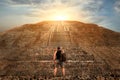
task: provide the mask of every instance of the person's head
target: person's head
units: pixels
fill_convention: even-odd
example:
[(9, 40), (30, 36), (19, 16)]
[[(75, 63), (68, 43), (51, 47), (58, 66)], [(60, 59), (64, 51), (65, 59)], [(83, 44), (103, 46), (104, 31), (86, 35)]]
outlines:
[(62, 48), (58, 47), (57, 46), (57, 50), (60, 50)]

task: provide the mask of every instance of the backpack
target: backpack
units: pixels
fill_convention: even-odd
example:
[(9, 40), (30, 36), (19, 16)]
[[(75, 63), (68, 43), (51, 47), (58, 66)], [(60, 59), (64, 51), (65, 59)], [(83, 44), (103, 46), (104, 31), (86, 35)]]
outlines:
[(66, 60), (66, 54), (65, 53), (61, 53), (60, 61), (65, 62)]

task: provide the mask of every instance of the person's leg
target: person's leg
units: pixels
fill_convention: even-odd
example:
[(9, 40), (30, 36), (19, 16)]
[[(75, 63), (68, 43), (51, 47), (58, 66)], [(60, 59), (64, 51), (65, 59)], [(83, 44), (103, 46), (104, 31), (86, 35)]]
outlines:
[(62, 71), (62, 75), (65, 76), (65, 63), (63, 62), (61, 63)]
[(54, 71), (54, 78), (56, 76), (57, 72), (58, 64), (58, 60), (56, 60)]
[(65, 76), (65, 68), (63, 66), (62, 71), (63, 76)]
[(54, 72), (54, 78), (56, 76), (57, 72), (57, 67), (55, 67)]

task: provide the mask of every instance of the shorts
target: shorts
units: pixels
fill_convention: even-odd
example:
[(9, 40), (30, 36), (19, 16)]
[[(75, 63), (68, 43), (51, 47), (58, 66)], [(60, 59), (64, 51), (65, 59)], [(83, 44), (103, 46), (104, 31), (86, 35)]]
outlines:
[(59, 68), (59, 65), (62, 69), (63, 68), (65, 67), (65, 63), (58, 60), (54, 60), (56, 61), (55, 66), (57, 68)]

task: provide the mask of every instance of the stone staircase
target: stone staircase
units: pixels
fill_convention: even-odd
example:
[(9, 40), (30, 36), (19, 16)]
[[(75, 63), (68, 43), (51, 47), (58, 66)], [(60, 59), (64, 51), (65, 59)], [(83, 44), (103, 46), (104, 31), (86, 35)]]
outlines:
[[(120, 74), (119, 76), (120, 70), (111, 70), (109, 65), (104, 61), (103, 60), (99, 61), (97, 61), (93, 54), (91, 54), (81, 49), (77, 48), (67, 48), (65, 49), (67, 54), (67, 61), (65, 65), (66, 71), (66, 75), (64, 78), (62, 75), (61, 68), (58, 69), (58, 72), (56, 77), (53, 77), (53, 75), (54, 65), (52, 59), (53, 53), (52, 49), (50, 52), (45, 50), (47, 50), (46, 48), (40, 53), (36, 53), (32, 55), (31, 60), (9, 61), (4, 61), (8, 64), (1, 70), (0, 71), (0, 80), (119, 80), (120, 78)], [(44, 53), (46, 54), (43, 54)]]

